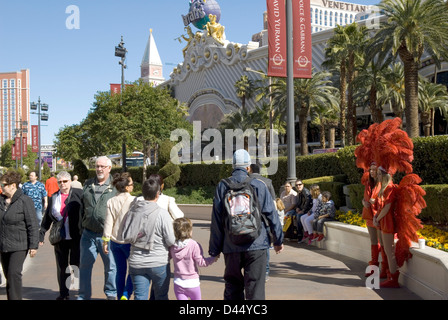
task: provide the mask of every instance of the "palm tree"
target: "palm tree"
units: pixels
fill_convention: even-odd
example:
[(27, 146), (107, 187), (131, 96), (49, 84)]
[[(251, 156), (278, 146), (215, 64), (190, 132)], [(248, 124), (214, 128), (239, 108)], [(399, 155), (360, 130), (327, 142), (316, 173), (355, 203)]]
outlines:
[(399, 56), (404, 65), (405, 91), (406, 109), (405, 107), (406, 125), (406, 131), (411, 138), (419, 136), (418, 103), (418, 67), (422, 56), (425, 51), (433, 58), (437, 66), (440, 67), (440, 58), (447, 60), (448, 56), (446, 49), (448, 45), (448, 8), (443, 0), (384, 0), (378, 5), (387, 18), (387, 22), (379, 29), (375, 36), (376, 41), (382, 42), (383, 52), (391, 48), (393, 56)]
[(338, 125), (339, 119), (339, 102), (335, 100), (336, 104), (331, 104), (317, 105), (312, 108), (310, 112), (311, 114), (311, 123), (319, 128), (320, 136), (320, 147), (325, 150), (326, 147), (325, 130), (328, 129), (328, 142), (329, 148), (335, 148), (335, 129)]
[[(329, 72), (321, 71), (313, 74), (312, 78), (308, 79), (294, 79), (294, 104), (295, 112), (299, 118), (300, 132), (301, 154), (304, 155), (308, 154), (308, 145), (307, 141), (308, 129), (308, 117), (310, 114), (310, 110), (313, 106), (329, 104), (333, 105), (337, 104), (335, 92), (336, 89), (330, 85), (331, 81), (328, 79), (331, 75)], [(271, 94), (273, 99), (273, 103), (286, 106), (286, 84), (285, 80), (279, 80), (272, 84)]]
[(405, 91), (404, 70), (402, 62), (397, 62), (387, 68), (385, 75), (385, 83), (387, 90), (385, 99), (379, 101), (384, 104), (389, 103), (392, 110), (396, 117), (400, 117), (402, 119), (406, 104), (405, 99)]
[[(361, 65), (363, 61), (364, 50), (367, 40), (367, 28), (364, 26), (360, 26), (355, 22), (351, 24), (344, 26), (337, 25), (334, 31), (333, 37), (328, 40), (325, 52), (326, 59), (323, 64), (327, 69), (338, 69), (340, 76), (340, 104), (340, 121), (341, 143), (344, 147), (347, 133), (347, 141), (350, 146), (354, 141), (354, 134), (356, 122), (356, 118), (355, 114), (356, 110), (353, 99), (354, 92), (352, 84), (356, 74), (357, 67)], [(346, 131), (346, 126), (350, 128)]]
[(432, 83), (425, 79), (426, 78), (421, 77), (419, 83), (419, 107), (421, 114), (421, 118), (425, 136), (430, 136), (431, 128), (432, 124), (431, 117), (431, 111), (437, 108), (442, 112), (446, 113), (448, 109), (448, 95), (447, 90), (445, 85)]
[(248, 100), (253, 95), (255, 87), (254, 88), (253, 80), (249, 79), (247, 75), (243, 75), (234, 85), (236, 92), (237, 96), (241, 99), (242, 105), (242, 109), (244, 110), (245, 108), (247, 98)]

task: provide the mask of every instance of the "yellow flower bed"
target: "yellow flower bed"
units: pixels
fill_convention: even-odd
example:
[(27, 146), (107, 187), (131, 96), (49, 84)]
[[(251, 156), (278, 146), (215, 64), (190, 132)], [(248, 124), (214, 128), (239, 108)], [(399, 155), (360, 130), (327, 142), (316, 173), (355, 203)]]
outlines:
[[(424, 238), (427, 246), (431, 247), (448, 252), (448, 232), (440, 229), (435, 226), (431, 225), (424, 225), (422, 229), (417, 232), (419, 238)], [(362, 227), (366, 227), (365, 220), (362, 219), (361, 215), (355, 212), (350, 211), (346, 212), (339, 210), (336, 213), (336, 220), (345, 223)]]

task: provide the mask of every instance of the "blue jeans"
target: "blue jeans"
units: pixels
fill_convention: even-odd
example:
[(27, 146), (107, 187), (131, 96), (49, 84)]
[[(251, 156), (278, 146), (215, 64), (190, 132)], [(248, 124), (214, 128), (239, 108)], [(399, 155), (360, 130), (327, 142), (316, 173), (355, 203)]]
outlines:
[(168, 300), (168, 295), (170, 279), (170, 265), (168, 264), (163, 266), (151, 268), (134, 268), (130, 267), (130, 272), (132, 280), (134, 287), (134, 300), (148, 300), (149, 290), (152, 280), (152, 288), (154, 291), (154, 296), (155, 300)]
[(127, 271), (127, 261), (129, 257), (130, 253), (130, 244), (121, 244), (111, 241), (110, 242), (110, 249), (112, 252), (116, 265), (117, 272), (116, 275), (116, 280), (117, 296), (119, 300), (123, 296), (129, 299), (132, 294), (133, 290), (133, 286), (130, 274), (126, 279)]
[(98, 254), (100, 253), (104, 266), (105, 281), (103, 290), (107, 297), (117, 297), (116, 284), (116, 267), (113, 254), (104, 254), (102, 247), (102, 234), (96, 233), (86, 229), (84, 229), (81, 238), (80, 247), (79, 286), (79, 291), (78, 300), (91, 299), (91, 284), (92, 270)]
[(37, 218), (38, 222), (38, 224), (39, 228), (40, 228), (43, 217), (42, 208), (35, 208)]

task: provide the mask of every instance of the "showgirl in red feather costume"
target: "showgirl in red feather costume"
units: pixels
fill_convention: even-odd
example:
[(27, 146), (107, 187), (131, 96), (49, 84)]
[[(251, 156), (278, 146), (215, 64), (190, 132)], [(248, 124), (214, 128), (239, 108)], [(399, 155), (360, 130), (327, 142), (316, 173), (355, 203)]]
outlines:
[[(400, 129), (401, 119), (395, 118), (378, 124), (374, 124), (366, 130), (361, 131), (357, 138), (361, 144), (355, 151), (356, 165), (366, 172), (370, 169), (370, 165), (374, 162), (378, 166), (377, 177), (380, 187), (376, 198), (371, 198), (373, 219), (373, 223), (380, 231), (381, 247), (386, 253), (388, 265), (387, 280), (381, 283), (381, 287), (398, 287), (399, 268), (412, 256), (409, 249), (412, 242), (418, 240), (416, 231), (422, 227), (421, 223), (417, 216), (426, 205), (423, 197), (425, 193), (418, 184), (422, 182), (419, 176), (412, 173), (413, 147), (412, 141), (404, 131)], [(392, 177), (398, 170), (407, 174), (398, 185), (393, 184)], [(361, 182), (366, 185), (365, 173)], [(395, 234), (398, 240), (395, 244), (394, 238)]]

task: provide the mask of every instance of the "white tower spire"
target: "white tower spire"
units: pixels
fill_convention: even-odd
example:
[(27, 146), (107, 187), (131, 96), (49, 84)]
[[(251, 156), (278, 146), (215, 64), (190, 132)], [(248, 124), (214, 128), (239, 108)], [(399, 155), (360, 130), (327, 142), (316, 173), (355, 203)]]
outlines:
[(145, 81), (151, 83), (156, 86), (165, 81), (163, 77), (163, 65), (153, 36), (152, 29), (150, 29), (150, 33), (141, 64), (141, 78)]

